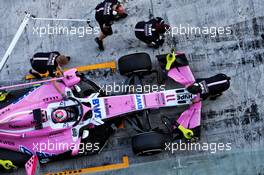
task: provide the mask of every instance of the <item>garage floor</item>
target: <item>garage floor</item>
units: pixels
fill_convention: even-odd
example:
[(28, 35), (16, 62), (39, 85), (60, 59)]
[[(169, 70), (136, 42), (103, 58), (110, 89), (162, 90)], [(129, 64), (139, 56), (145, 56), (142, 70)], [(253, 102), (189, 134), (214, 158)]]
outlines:
[[(33, 34), (33, 28), (45, 25), (86, 26), (86, 23), (77, 22), (39, 21), (31, 21), (16, 46), (6, 65), (0, 74), (0, 84), (14, 84), (21, 81), (30, 68), (29, 60), (35, 52), (57, 50), (72, 57), (72, 61), (69, 67), (115, 60), (124, 55), (137, 52), (146, 52), (150, 54), (156, 69), (157, 65), (155, 55), (169, 52), (171, 46), (176, 44), (177, 49), (186, 53), (190, 62), (191, 67), (196, 77), (208, 77), (221, 72), (230, 76), (232, 80), (231, 88), (216, 101), (207, 101), (203, 102), (201, 137), (200, 143), (231, 143), (231, 150), (212, 153), (208, 151), (178, 151), (173, 154), (167, 151), (161, 154), (149, 157), (137, 157), (133, 155), (130, 144), (131, 136), (136, 133), (130, 128), (121, 129), (113, 136), (105, 149), (100, 155), (77, 158), (60, 162), (54, 162), (41, 167), (41, 174), (47, 173), (58, 172), (121, 162), (124, 155), (129, 156), (129, 168), (119, 170), (97, 173), (98, 174), (111, 174), (115, 175), (134, 174), (146, 175), (153, 174), (180, 174), (248, 174), (257, 175), (264, 174), (263, 156), (264, 136), (264, 90), (264, 41), (260, 36), (264, 31), (264, 0), (224, 0), (218, 1), (204, 0), (127, 0), (126, 4), (129, 17), (113, 25), (114, 35), (106, 39), (104, 52), (96, 51), (96, 45), (94, 41), (95, 35), (86, 35), (82, 37), (74, 35), (69, 36), (61, 35), (48, 35), (40, 37)], [(79, 0), (75, 1), (65, 0), (12, 0), (6, 1), (0, 0), (0, 29), (0, 57), (4, 54), (15, 33), (23, 19), (24, 11), (30, 12), (38, 17), (91, 19), (91, 25), (97, 25), (94, 19), (94, 8), (98, 2), (97, 0)], [(157, 50), (150, 49), (136, 39), (133, 32), (133, 28), (136, 22), (149, 19), (150, 12), (157, 16), (163, 17), (171, 26), (186, 25), (199, 26), (216, 26), (231, 27), (232, 31), (230, 35), (222, 37), (204, 37), (197, 35), (192, 36), (182, 35), (167, 39), (164, 47)], [(97, 70), (88, 74), (91, 79), (97, 81), (100, 85), (115, 81), (120, 84), (125, 79), (117, 73), (112, 73), (107, 70)], [(161, 111), (172, 117), (180, 112), (176, 109)], [(152, 121), (159, 126), (159, 113), (155, 111), (152, 115)], [(149, 78), (145, 82), (154, 83), (153, 78)], [(12, 174), (24, 174), (22, 170)]]

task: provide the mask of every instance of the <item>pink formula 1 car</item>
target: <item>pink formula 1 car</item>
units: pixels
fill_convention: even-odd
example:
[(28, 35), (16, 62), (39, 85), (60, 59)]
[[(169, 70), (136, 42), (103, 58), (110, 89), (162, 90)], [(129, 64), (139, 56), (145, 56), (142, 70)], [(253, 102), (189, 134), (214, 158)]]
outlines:
[[(140, 133), (132, 138), (132, 146), (134, 153), (140, 155), (157, 153), (164, 149), (164, 143), (170, 139), (184, 139), (188, 140), (199, 137), (199, 129), (201, 117), (201, 99), (210, 96), (218, 96), (229, 87), (229, 78), (223, 74), (219, 74), (211, 78), (195, 80), (191, 71), (188, 65), (188, 61), (183, 53), (171, 54), (157, 56), (165, 77), (169, 77), (185, 87), (156, 92), (136, 94), (130, 94), (106, 96), (95, 83), (78, 74), (74, 69), (65, 72), (63, 79), (57, 82), (60, 89), (68, 96), (63, 98), (60, 93), (56, 90), (51, 82), (30, 89), (25, 93), (16, 98), (14, 97), (1, 104), (0, 117), (0, 170), (5, 171), (10, 171), (25, 165), (28, 174), (35, 174), (38, 162), (43, 163), (53, 160), (75, 156), (91, 154), (99, 152), (104, 146), (108, 138), (113, 132), (118, 119), (127, 116), (135, 116), (140, 117), (141, 122), (137, 119), (133, 120), (133, 117), (127, 117), (129, 122)], [(151, 60), (148, 54), (144, 53), (138, 53), (125, 56), (119, 59), (119, 69), (121, 74), (127, 76), (127, 84), (132, 85), (137, 85), (141, 84), (141, 80), (145, 75), (157, 72), (152, 70)], [(183, 106), (184, 104), (190, 107), (172, 122), (163, 117), (163, 121), (169, 129), (170, 133), (157, 129), (153, 129), (142, 121), (148, 121), (148, 111), (153, 109), (177, 106)], [(86, 145), (85, 149), (82, 148)]]

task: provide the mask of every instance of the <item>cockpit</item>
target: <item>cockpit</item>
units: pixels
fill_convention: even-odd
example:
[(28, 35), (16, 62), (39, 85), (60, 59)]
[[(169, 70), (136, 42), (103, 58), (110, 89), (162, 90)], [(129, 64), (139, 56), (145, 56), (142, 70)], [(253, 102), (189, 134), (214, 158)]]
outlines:
[(78, 109), (76, 106), (70, 106), (68, 107), (62, 108), (58, 108), (53, 111), (51, 115), (51, 118), (54, 123), (61, 123), (72, 122), (77, 120), (79, 114)]
[(82, 102), (78, 99), (70, 97), (66, 100), (63, 100), (63, 101), (50, 104), (47, 109), (47, 116), (49, 119), (49, 125), (53, 128), (64, 128), (67, 126), (72, 126), (72, 127), (76, 126), (81, 122), (85, 121), (90, 118), (92, 117), (92, 112), (90, 109), (91, 105), (90, 104), (86, 102)]

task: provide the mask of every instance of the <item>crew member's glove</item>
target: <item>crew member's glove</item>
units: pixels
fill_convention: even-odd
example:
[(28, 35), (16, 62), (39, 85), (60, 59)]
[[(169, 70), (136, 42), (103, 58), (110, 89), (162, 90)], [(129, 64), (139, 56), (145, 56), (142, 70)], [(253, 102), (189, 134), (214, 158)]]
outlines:
[(67, 100), (68, 98), (66, 94), (62, 93), (61, 95), (63, 99), (63, 100)]
[(159, 47), (159, 44), (156, 42), (151, 42), (152, 47), (156, 49), (160, 48)]
[(160, 39), (158, 42), (158, 45), (161, 46), (164, 44), (165, 40), (164, 39)]

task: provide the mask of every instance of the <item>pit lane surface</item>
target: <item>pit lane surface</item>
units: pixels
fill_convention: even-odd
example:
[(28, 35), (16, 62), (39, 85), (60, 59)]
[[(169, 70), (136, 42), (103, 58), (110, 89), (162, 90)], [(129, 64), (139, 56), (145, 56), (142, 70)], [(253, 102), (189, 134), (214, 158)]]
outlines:
[[(196, 77), (207, 77), (222, 72), (230, 76), (232, 80), (230, 89), (221, 97), (215, 101), (204, 101), (200, 144), (204, 142), (213, 143), (232, 143), (232, 151), (220, 151), (214, 154), (207, 151), (178, 151), (172, 155), (169, 151), (150, 157), (137, 157), (133, 155), (130, 144), (130, 139), (134, 132), (132, 129), (121, 129), (111, 138), (107, 147), (100, 155), (79, 158), (57, 162), (46, 165), (41, 168), (41, 173), (54, 172), (102, 165), (104, 164), (119, 163), (123, 155), (129, 155), (130, 168), (111, 172), (97, 173), (101, 174), (193, 174), (264, 174), (264, 168), (262, 163), (263, 157), (263, 136), (264, 132), (263, 125), (263, 93), (264, 81), (263, 68), (264, 42), (260, 36), (264, 29), (264, 2), (260, 0), (224, 0), (220, 1), (202, 0), (139, 0), (135, 1), (129, 0), (127, 4), (129, 17), (117, 23), (113, 27), (115, 34), (105, 41), (106, 51), (100, 53), (96, 49), (96, 45), (93, 40), (96, 35), (85, 35), (85, 37), (58, 35), (48, 35), (40, 37), (33, 33), (33, 27), (50, 24), (50, 25), (83, 26), (77, 22), (31, 22), (20, 39), (14, 51), (0, 75), (0, 81), (4, 84), (9, 84), (22, 79), (29, 69), (29, 60), (34, 52), (56, 50), (72, 56), (72, 61), (69, 67), (112, 60), (129, 53), (145, 51), (150, 54), (153, 60), (154, 67), (156, 67), (155, 55), (168, 52), (172, 43), (177, 43), (177, 49), (185, 52), (189, 59), (191, 67)], [(98, 1), (94, 0), (62, 1), (49, 0), (45, 1), (35, 0), (0, 1), (1, 29), (0, 55), (4, 54), (22, 19), (26, 10), (39, 17), (70, 18), (93, 18), (93, 10)], [(155, 16), (160, 16), (167, 20), (171, 26), (187, 25), (187, 24), (200, 27), (205, 26), (230, 26), (233, 34), (222, 37), (203, 37), (198, 35), (192, 36), (177, 36), (173, 39), (167, 40), (164, 47), (158, 50), (151, 50), (137, 40), (132, 32), (136, 21), (149, 19), (149, 10), (153, 12)], [(90, 78), (102, 84), (107, 84), (114, 81), (121, 82), (125, 79), (117, 74), (113, 74), (108, 71), (97, 71), (89, 73)], [(174, 116), (180, 111), (174, 110), (166, 110), (167, 115)], [(152, 121), (159, 125), (158, 114), (153, 114)], [(22, 170), (12, 174), (23, 174)], [(153, 83), (150, 77), (147, 82)], [(91, 25), (97, 25), (93, 20)]]

